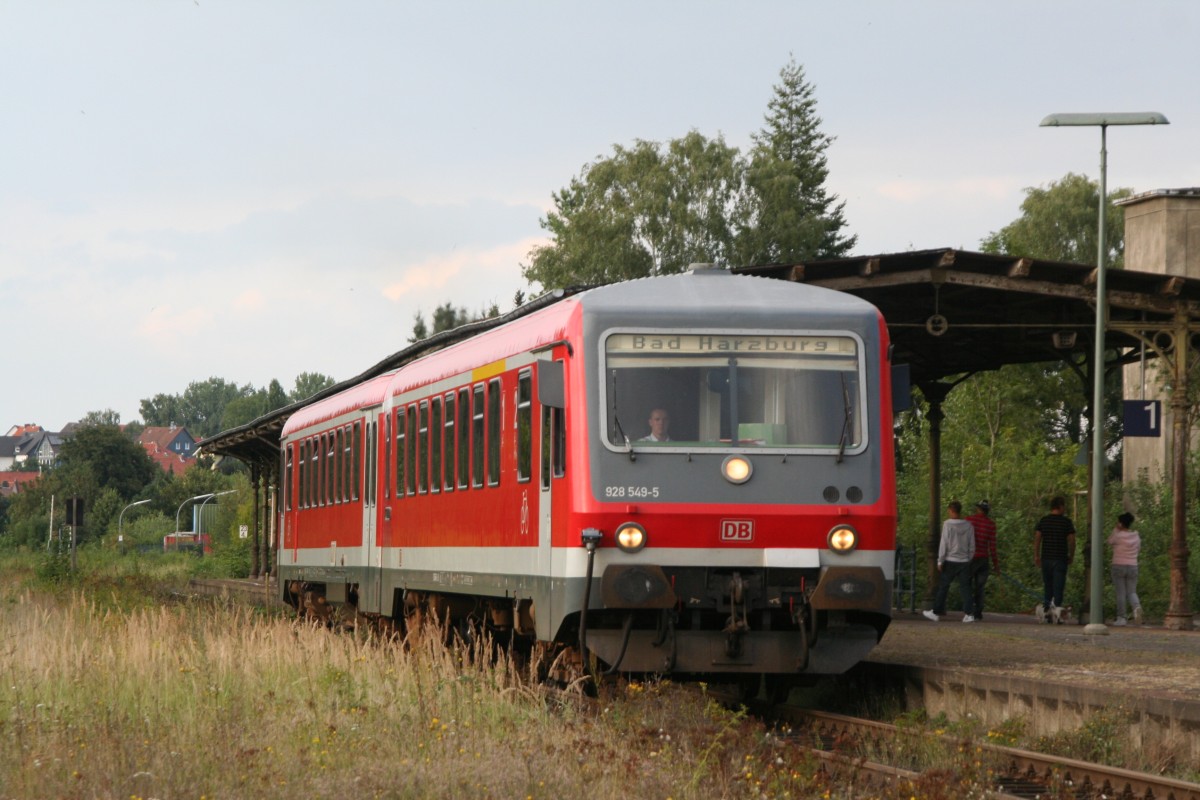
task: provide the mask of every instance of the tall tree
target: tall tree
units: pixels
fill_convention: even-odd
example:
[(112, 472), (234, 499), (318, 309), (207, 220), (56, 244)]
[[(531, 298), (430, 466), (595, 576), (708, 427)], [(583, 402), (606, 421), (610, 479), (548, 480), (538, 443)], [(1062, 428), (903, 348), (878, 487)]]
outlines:
[(158, 469), (142, 447), (127, 437), (114, 425), (89, 425), (83, 427), (72, 437), (63, 442), (61, 453), (61, 469), (67, 472), (77, 469), (85, 469), (91, 473), (98, 489), (112, 488), (123, 500), (133, 497), (156, 477)]
[[(1005, 254), (1076, 263), (1095, 264), (1097, 253), (1099, 183), (1081, 175), (1069, 173), (1060, 180), (1050, 182), (1046, 187), (1026, 187), (1020, 217), (984, 239), (980, 245), (984, 252)], [(1123, 266), (1124, 238), (1124, 209), (1115, 202), (1132, 194), (1129, 188), (1120, 188), (1109, 192), (1106, 213), (1107, 264), (1118, 269)]]
[(211, 376), (208, 380), (190, 383), (182, 396), (182, 405), (186, 424), (190, 433), (198, 439), (214, 435), (220, 431), (225, 409), (230, 402), (253, 393), (253, 387), (249, 384), (242, 386)]
[(721, 137), (711, 140), (694, 131), (665, 145), (638, 139), (631, 149), (616, 145), (611, 156), (586, 165), (583, 174), (553, 196), (555, 208), (540, 223), (554, 238), (550, 245), (536, 247), (529, 253), (530, 262), (522, 267), (524, 278), (547, 289), (583, 284), (594, 284), (681, 271), (694, 261), (728, 263), (734, 235), (730, 216), (738, 206), (744, 168), (736, 149), (726, 145)]
[(430, 335), (456, 328), (469, 323), (497, 316), (501, 313), (496, 303), (474, 315), (464, 307), (456, 307), (449, 301), (440, 305), (435, 309), (432, 319), (432, 330), (419, 311), (415, 313), (413, 329), (408, 342), (413, 343), (426, 338)]
[(149, 426), (165, 427), (184, 424), (182, 401), (180, 395), (160, 393), (151, 398), (141, 399), (140, 404), (140, 414), (145, 424)]
[(822, 132), (813, 85), (806, 81), (803, 68), (792, 59), (780, 72), (780, 80), (769, 103), (764, 128), (752, 136), (754, 143), (746, 176), (748, 212), (744, 226), (739, 232), (736, 252), (741, 264), (789, 262), (815, 258), (832, 258), (848, 255), (858, 238), (845, 233), (844, 203), (826, 189), (828, 170), (826, 152), (835, 138)]
[(79, 421), (81, 426), (96, 425), (109, 425), (120, 426), (120, 414), (112, 409), (105, 409), (101, 411), (93, 411), (89, 412)]
[(292, 402), (298, 402), (306, 399), (329, 387), (335, 385), (337, 381), (333, 378), (317, 372), (302, 372), (296, 377), (293, 389), (290, 393), (288, 399)]
[(287, 394), (280, 382), (276, 379), (272, 379), (266, 390), (266, 407), (264, 413), (270, 412), (286, 406), (290, 402)]

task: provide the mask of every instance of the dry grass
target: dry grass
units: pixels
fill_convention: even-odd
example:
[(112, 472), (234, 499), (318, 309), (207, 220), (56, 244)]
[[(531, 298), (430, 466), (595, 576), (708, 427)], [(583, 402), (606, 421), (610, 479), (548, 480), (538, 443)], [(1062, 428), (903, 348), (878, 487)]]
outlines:
[[(121, 591), (107, 581), (59, 591), (40, 592), (0, 571), (0, 798), (268, 798), (331, 797), (394, 798), (844, 798), (861, 796), (848, 775), (832, 775), (744, 715), (727, 710), (703, 693), (666, 683), (621, 685), (595, 703), (547, 692), (524, 678), (510, 660), (485, 658), (429, 640), (405, 645), (365, 635), (346, 635), (255, 610), (204, 603), (117, 603)], [(897, 787), (886, 796), (908, 797), (912, 787)]]
[(782, 776), (789, 790), (802, 788), (773, 759), (775, 748), (761, 729), (701, 696), (669, 685), (629, 685), (599, 705), (555, 699), (523, 680), (508, 660), (472, 659), (464, 652), (431, 644), (407, 648), (391, 642), (334, 633), (294, 621), (210, 605), (164, 606), (126, 613), (102, 608), (82, 594), (51, 601), (28, 591), (8, 597), (0, 624), (0, 731), (0, 796), (15, 797), (197, 798), (330, 796), (393, 797), (627, 797), (633, 785), (642, 797), (756, 797), (755, 782), (781, 797), (769, 784)]

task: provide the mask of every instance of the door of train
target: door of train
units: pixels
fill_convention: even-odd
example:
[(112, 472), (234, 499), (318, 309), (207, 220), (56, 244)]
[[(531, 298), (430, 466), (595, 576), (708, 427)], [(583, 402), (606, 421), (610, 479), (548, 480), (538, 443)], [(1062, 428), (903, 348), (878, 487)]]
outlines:
[[(381, 550), (378, 546), (378, 503), (379, 471), (381, 462), (387, 463), (381, 452), (389, 438), (386, 431), (381, 429), (379, 419), (379, 406), (366, 411), (364, 419), (363, 456), (355, 461), (362, 464), (361, 482), (357, 481), (363, 498), (362, 511), (362, 550), (359, 562), (363, 568), (360, 573), (358, 607), (360, 611), (377, 611), (380, 606), (381, 578)], [(384, 429), (388, 427), (385, 420)]]
[(552, 568), (553, 492), (556, 480), (565, 474), (565, 424), (564, 413), (565, 403), (563, 379), (563, 361), (538, 361), (538, 398), (540, 409), (538, 533), (538, 575), (549, 576)]

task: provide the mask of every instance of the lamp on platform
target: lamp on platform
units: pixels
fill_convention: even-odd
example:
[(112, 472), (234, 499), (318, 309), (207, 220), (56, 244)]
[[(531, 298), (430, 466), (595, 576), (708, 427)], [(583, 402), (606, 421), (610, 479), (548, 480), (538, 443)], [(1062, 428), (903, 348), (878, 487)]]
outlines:
[(1097, 634), (1108, 633), (1103, 621), (1102, 588), (1103, 565), (1104, 453), (1103, 421), (1105, 417), (1103, 402), (1105, 333), (1107, 312), (1105, 219), (1106, 205), (1106, 130), (1111, 125), (1154, 125), (1169, 124), (1166, 116), (1157, 112), (1121, 112), (1117, 113), (1069, 113), (1051, 114), (1041, 121), (1040, 126), (1084, 126), (1099, 127), (1101, 132), (1098, 239), (1097, 254), (1095, 341), (1092, 369), (1093, 375), (1092, 427), (1091, 560), (1089, 619), (1084, 633)]

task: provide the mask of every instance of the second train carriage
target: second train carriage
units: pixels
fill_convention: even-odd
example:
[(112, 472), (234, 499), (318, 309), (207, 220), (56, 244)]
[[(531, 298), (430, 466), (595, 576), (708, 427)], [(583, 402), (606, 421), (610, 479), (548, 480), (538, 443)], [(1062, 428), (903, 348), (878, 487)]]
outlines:
[[(428, 355), (293, 414), (283, 432), (283, 501), (277, 568), (287, 600), (353, 605), (359, 613), (395, 618), (427, 609), (456, 621), (471, 619), (501, 632), (587, 650), (615, 669), (629, 672), (812, 674), (840, 673), (866, 656), (890, 621), (896, 515), (887, 332), (878, 310), (850, 294), (697, 268), (686, 274), (643, 279), (588, 290)], [(649, 437), (648, 420), (656, 408), (670, 416), (665, 442)]]

